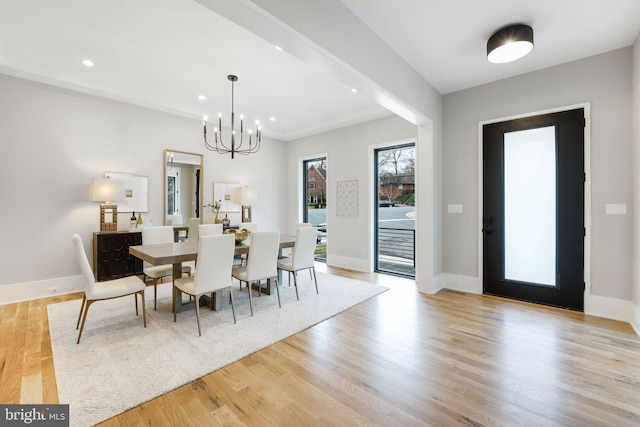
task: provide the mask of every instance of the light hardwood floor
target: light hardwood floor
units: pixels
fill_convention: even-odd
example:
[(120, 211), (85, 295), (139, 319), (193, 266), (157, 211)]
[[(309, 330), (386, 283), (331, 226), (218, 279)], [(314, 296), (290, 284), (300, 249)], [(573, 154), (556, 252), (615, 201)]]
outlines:
[[(628, 325), (573, 312), (496, 298), (445, 291), (432, 296), (417, 294), (413, 281), (388, 276), (329, 269), (329, 272), (389, 286), (390, 290), (326, 321), (167, 394), (103, 422), (100, 426), (213, 426), (222, 425), (275, 426), (304, 425), (333, 426), (377, 425), (382, 426), (640, 426), (640, 340)], [(47, 304), (80, 297), (80, 294), (0, 306), (0, 403), (58, 403), (46, 310)]]

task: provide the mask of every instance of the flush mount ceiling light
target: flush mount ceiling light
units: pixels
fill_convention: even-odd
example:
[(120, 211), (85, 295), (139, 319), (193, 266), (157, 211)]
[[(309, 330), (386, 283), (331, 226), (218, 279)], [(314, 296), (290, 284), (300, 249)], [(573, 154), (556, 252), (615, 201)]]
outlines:
[(487, 59), (493, 63), (504, 63), (516, 60), (528, 54), (533, 48), (533, 30), (530, 26), (522, 24), (513, 24), (505, 27), (497, 31), (490, 37), (487, 43)]

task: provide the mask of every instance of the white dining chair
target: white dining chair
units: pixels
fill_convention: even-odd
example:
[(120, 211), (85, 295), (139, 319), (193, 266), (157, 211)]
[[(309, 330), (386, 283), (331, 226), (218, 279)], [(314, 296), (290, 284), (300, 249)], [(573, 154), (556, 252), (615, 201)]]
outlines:
[(189, 220), (187, 236), (187, 241), (198, 241), (199, 237), (199, 232), (200, 218), (190, 218)]
[(201, 236), (198, 243), (198, 268), (193, 276), (178, 279), (174, 281), (173, 292), (174, 310), (174, 323), (177, 317), (175, 306), (178, 290), (183, 292), (195, 298), (195, 310), (199, 336), (201, 335), (199, 299), (202, 295), (211, 293), (213, 298), (213, 292), (228, 288), (231, 302), (234, 324), (236, 323), (235, 307), (232, 287), (232, 278), (231, 274), (235, 247), (235, 239), (233, 235), (227, 234)]
[(223, 233), (223, 225), (221, 224), (200, 224), (198, 227), (200, 237), (201, 236), (218, 235)]
[(167, 225), (174, 225), (178, 226), (183, 225), (183, 219), (181, 214), (175, 214), (171, 215), (167, 215), (166, 217), (167, 221)]
[(82, 240), (79, 235), (74, 234), (72, 239), (74, 244), (76, 258), (85, 282), (84, 293), (76, 327), (79, 331), (77, 340), (77, 344), (79, 344), (90, 305), (97, 301), (106, 300), (130, 295), (134, 295), (136, 311), (136, 315), (138, 315), (137, 295), (140, 295), (142, 303), (143, 319), (144, 326), (146, 329), (146, 316), (145, 297), (144, 293), (146, 286), (144, 282), (138, 277), (134, 275), (112, 280), (97, 283), (94, 279), (94, 275), (85, 252)]
[[(244, 222), (239, 224), (239, 229), (246, 229), (250, 232), (252, 233), (256, 231), (258, 231), (258, 224), (254, 222)], [(247, 258), (247, 254), (241, 254), (240, 257), (240, 264), (245, 266)], [(242, 285), (240, 285), (240, 288), (242, 288)]]
[[(142, 228), (142, 241), (143, 245), (163, 244), (174, 243), (173, 226), (151, 226)], [(157, 288), (158, 282), (162, 282), (163, 277), (173, 276), (173, 266), (169, 264), (154, 266), (145, 262), (143, 269), (144, 277), (151, 279), (149, 286), (154, 286), (154, 311), (157, 310)], [(191, 275), (192, 266), (188, 265), (183, 265), (181, 273)]]
[(263, 280), (274, 280), (276, 291), (277, 291), (279, 308), (281, 304), (277, 275), (277, 263), (279, 248), (279, 243), (280, 235), (279, 231), (257, 231), (252, 233), (250, 239), (249, 253), (246, 265), (232, 268), (232, 275), (241, 282), (246, 282), (249, 296), (251, 315), (253, 316), (252, 294), (251, 283), (258, 282), (259, 294), (261, 294), (260, 283)]
[(298, 227), (296, 234), (296, 240), (291, 257), (286, 257), (277, 261), (277, 268), (288, 272), (288, 280), (290, 284), (291, 274), (293, 272), (295, 290), (297, 299), (299, 300), (299, 294), (297, 282), (297, 272), (301, 270), (309, 269), (311, 274), (312, 271), (316, 289), (316, 293), (319, 293), (315, 268), (314, 252), (315, 252), (317, 236), (317, 229), (313, 227)]

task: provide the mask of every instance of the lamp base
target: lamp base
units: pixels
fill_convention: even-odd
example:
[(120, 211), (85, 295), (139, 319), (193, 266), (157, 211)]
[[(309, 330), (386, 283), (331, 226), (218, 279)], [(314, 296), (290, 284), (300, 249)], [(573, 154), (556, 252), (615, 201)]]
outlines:
[(252, 219), (251, 206), (247, 205), (242, 205), (241, 210), (242, 208), (242, 222), (245, 223), (252, 222)]
[(118, 231), (117, 222), (117, 204), (100, 204), (100, 231)]

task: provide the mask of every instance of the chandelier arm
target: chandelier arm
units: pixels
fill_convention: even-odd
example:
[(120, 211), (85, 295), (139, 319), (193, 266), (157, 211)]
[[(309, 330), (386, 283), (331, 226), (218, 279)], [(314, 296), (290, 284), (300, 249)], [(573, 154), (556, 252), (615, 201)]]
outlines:
[[(205, 121), (204, 130), (204, 137), (205, 147), (211, 151), (215, 151), (221, 154), (225, 154), (233, 151), (223, 143), (222, 139), (222, 135), (221, 130), (216, 136), (216, 141), (215, 145), (209, 144), (207, 137), (206, 123)], [(219, 139), (220, 146), (218, 146), (218, 141)]]

